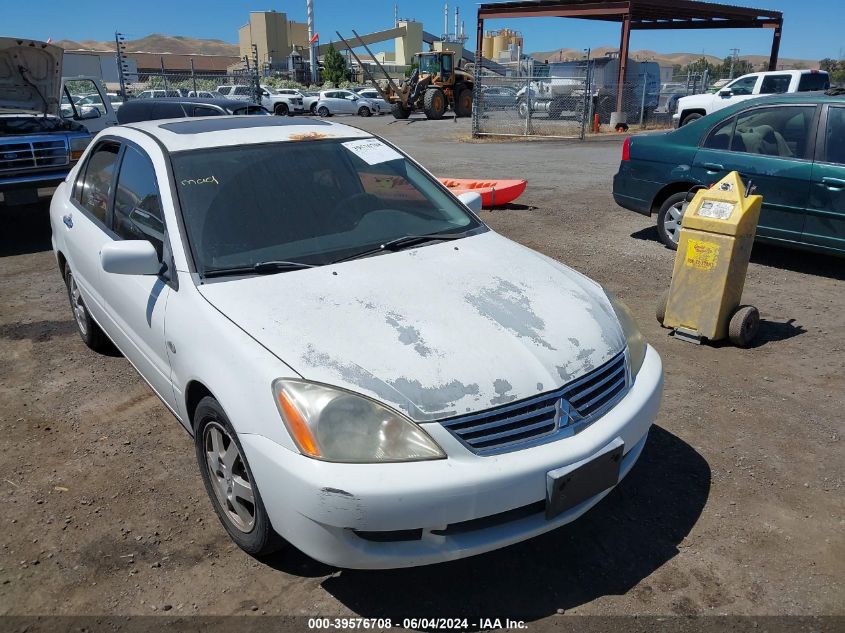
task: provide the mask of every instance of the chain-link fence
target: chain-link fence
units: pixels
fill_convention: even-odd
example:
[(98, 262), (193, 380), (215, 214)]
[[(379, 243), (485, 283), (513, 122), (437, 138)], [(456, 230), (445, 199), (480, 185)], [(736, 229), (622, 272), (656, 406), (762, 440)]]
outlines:
[(476, 92), (477, 104), (473, 111), (474, 129), (480, 135), (523, 136), (542, 136), (568, 138), (583, 138), (589, 105), (585, 89), (586, 82), (583, 77), (569, 78), (505, 77), (481, 76), (480, 87)]
[(175, 97), (205, 97), (209, 98), (223, 96), (235, 97), (260, 102), (260, 95), (256, 92), (258, 85), (258, 79), (255, 73), (249, 72), (232, 74), (190, 73), (168, 73), (139, 73), (136, 81), (126, 82), (127, 98)]

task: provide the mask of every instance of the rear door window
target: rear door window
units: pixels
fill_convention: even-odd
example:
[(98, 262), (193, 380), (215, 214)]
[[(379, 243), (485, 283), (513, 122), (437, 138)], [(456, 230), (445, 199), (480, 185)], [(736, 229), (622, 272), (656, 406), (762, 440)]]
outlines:
[(152, 110), (152, 119), (158, 119), (177, 118), (184, 117), (185, 113), (180, 103), (156, 103)]
[(218, 116), (224, 114), (219, 109), (209, 106), (199, 105), (194, 107), (192, 116), (196, 117), (213, 116)]
[(80, 188), (78, 202), (99, 221), (105, 224), (119, 150), (119, 145), (115, 143), (103, 143), (92, 152), (84, 169), (84, 179)]
[(825, 162), (845, 165), (845, 107), (830, 107), (828, 112), (826, 133), (825, 134)]
[(812, 122), (816, 111), (816, 106), (778, 106), (753, 109), (737, 116), (736, 125), (731, 146), (731, 150), (785, 158), (806, 158)]
[(788, 92), (791, 79), (791, 75), (768, 75), (763, 77), (760, 94), (780, 94)]

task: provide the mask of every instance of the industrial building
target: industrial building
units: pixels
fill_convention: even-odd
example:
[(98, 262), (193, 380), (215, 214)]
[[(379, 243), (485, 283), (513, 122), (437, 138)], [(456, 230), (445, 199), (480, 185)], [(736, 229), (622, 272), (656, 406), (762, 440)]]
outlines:
[(254, 11), (249, 13), (249, 21), (238, 29), (239, 52), (242, 58), (246, 56), (251, 59), (253, 55), (253, 44), (256, 48), (258, 61), (262, 66), (266, 65), (272, 70), (286, 70), (288, 66), (288, 56), (294, 52), (301, 55), (308, 50), (308, 29), (306, 23), (288, 20), (286, 13), (275, 11)]

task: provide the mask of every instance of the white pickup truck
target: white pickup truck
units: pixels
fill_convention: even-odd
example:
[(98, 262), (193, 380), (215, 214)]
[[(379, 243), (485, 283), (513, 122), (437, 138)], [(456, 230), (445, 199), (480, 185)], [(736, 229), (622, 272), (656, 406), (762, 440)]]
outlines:
[(816, 70), (784, 70), (753, 73), (741, 76), (721, 88), (717, 92), (689, 96), (679, 99), (676, 112), (673, 116), (674, 127), (682, 126), (721, 109), (747, 99), (774, 94), (827, 90), (830, 86), (830, 79), (827, 72)]

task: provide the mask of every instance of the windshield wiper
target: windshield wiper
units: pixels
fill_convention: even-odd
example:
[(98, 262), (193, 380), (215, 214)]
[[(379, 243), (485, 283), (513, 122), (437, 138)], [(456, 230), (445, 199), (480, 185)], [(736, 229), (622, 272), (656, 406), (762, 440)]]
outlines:
[(378, 247), (353, 254), (339, 259), (332, 262), (334, 264), (366, 257), (387, 251), (394, 252), (430, 241), (447, 241), (459, 239), (468, 236), (468, 231), (457, 233), (448, 233), (420, 235), (409, 235), (397, 238), (384, 243)]
[(204, 277), (215, 277), (248, 274), (270, 274), (312, 268), (317, 266), (300, 262), (278, 260), (259, 262), (251, 266), (211, 269), (204, 271)]

